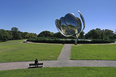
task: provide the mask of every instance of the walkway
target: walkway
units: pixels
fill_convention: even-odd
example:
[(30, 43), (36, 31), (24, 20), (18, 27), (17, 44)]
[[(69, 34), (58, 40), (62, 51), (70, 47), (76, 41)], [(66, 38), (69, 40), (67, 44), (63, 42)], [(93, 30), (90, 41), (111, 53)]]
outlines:
[(58, 60), (58, 61), (62, 60), (60, 61), (65, 60), (70, 60), (71, 47), (71, 44), (65, 44), (63, 48), (59, 57)]
[[(42, 62), (43, 63), (43, 67), (77, 67), (75, 66), (84, 67), (82, 66), (86, 67), (84, 66), (95, 67), (116, 67), (116, 61), (102, 60), (70, 60), (71, 45), (72, 44), (65, 44), (59, 57), (58, 60), (44, 61), (38, 61), (41, 63)], [(0, 63), (0, 70), (4, 70), (17, 69), (27, 69), (29, 67), (29, 63), (33, 63), (35, 61), (30, 61), (26, 62), (14, 62), (4, 63)]]

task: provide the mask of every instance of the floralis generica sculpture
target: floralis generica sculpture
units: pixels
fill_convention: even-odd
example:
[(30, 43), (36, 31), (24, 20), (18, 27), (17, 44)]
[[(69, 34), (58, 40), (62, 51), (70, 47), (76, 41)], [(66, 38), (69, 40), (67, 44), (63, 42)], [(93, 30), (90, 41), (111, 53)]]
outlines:
[[(75, 43), (76, 44), (77, 44), (77, 40), (80, 34), (85, 28), (85, 22), (83, 17), (80, 11), (77, 12), (80, 14), (81, 19), (81, 20), (79, 18), (77, 17), (75, 17), (74, 13), (69, 13), (65, 15), (65, 16), (60, 18), (60, 20), (58, 19), (55, 20), (55, 24), (58, 30), (63, 36), (68, 37), (72, 37), (76, 38)], [(82, 22), (82, 23), (81, 24), (81, 21), (82, 19)], [(83, 23), (83, 26), (82, 28), (82, 24)]]

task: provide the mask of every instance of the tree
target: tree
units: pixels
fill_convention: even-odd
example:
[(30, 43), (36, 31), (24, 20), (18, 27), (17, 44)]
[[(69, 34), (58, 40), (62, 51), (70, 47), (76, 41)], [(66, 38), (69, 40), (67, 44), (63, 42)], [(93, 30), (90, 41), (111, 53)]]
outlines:
[(5, 31), (7, 31), (9, 35), (9, 39), (7, 40), (12, 40), (13, 38), (12, 31), (8, 30)]
[(97, 32), (98, 31), (93, 29), (89, 31), (85, 36), (86, 39), (89, 39), (87, 38), (92, 39), (99, 39), (100, 37), (99, 33)]
[(5, 41), (9, 39), (10, 37), (8, 36), (10, 36), (8, 32), (2, 29), (1, 31), (0, 29), (0, 40)]
[(23, 32), (22, 34), (22, 38), (26, 39), (26, 34), (27, 36), (28, 32)]
[(37, 37), (53, 37), (54, 33), (49, 31), (43, 31), (39, 34), (38, 35)]
[(86, 38), (89, 39), (87, 38), (94, 39), (114, 39), (115, 36), (114, 35), (113, 31), (108, 29), (102, 30), (98, 28), (94, 29), (93, 29), (88, 32), (85, 36), (85, 38)]
[(13, 37), (13, 39), (19, 39), (20, 38), (20, 34), (18, 32), (18, 28), (14, 27), (12, 28), (11, 29)]
[(113, 36), (114, 34), (112, 30), (106, 29), (104, 31), (104, 35), (108, 36), (109, 39), (109, 36)]
[(59, 38), (65, 38), (65, 36), (64, 36), (59, 32), (55, 33), (54, 32), (54, 37)]
[(14, 27), (13, 28), (12, 26), (11, 31), (16, 32), (18, 32), (18, 28)]
[(104, 33), (102, 31), (101, 35), (101, 39), (104, 39)]
[(115, 35), (114, 33), (113, 38), (116, 39), (116, 34)]
[(105, 30), (101, 30), (101, 39), (107, 39), (105, 40), (110, 39), (114, 39), (114, 34), (112, 30), (106, 29)]
[(82, 39), (84, 38), (84, 34), (83, 30), (80, 34), (79, 38)]
[(35, 38), (37, 35), (34, 33), (27, 33), (25, 36), (25, 38)]
[(18, 34), (18, 39), (22, 39), (23, 37), (22, 38), (23, 32), (19, 31), (17, 32)]
[(100, 33), (101, 31), (101, 29), (100, 28), (96, 28), (96, 31)]

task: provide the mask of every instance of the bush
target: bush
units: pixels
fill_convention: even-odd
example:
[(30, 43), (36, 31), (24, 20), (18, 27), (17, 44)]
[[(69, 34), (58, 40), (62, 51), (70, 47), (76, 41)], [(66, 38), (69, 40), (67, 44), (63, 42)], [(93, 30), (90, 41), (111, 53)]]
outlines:
[(105, 40), (101, 39), (93, 39), (93, 41), (92, 39), (93, 43), (112, 43), (116, 41), (113, 39), (109, 39)]
[[(35, 38), (30, 38), (26, 41), (36, 42), (45, 43), (64, 43), (62, 44), (67, 43), (73, 43), (74, 44), (75, 43), (75, 39), (62, 39), (54, 37), (45, 37), (47, 38), (43, 37), (37, 37)], [(78, 40), (77, 43), (111, 43), (116, 41), (113, 39), (104, 40), (102, 39), (94, 39), (90, 40), (84, 39), (82, 40)]]

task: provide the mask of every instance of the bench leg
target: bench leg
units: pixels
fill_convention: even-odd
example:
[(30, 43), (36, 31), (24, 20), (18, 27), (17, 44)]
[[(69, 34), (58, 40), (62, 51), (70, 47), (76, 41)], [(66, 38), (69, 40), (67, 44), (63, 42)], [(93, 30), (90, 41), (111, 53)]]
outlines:
[(38, 67), (38, 65), (35, 65), (35, 67)]

